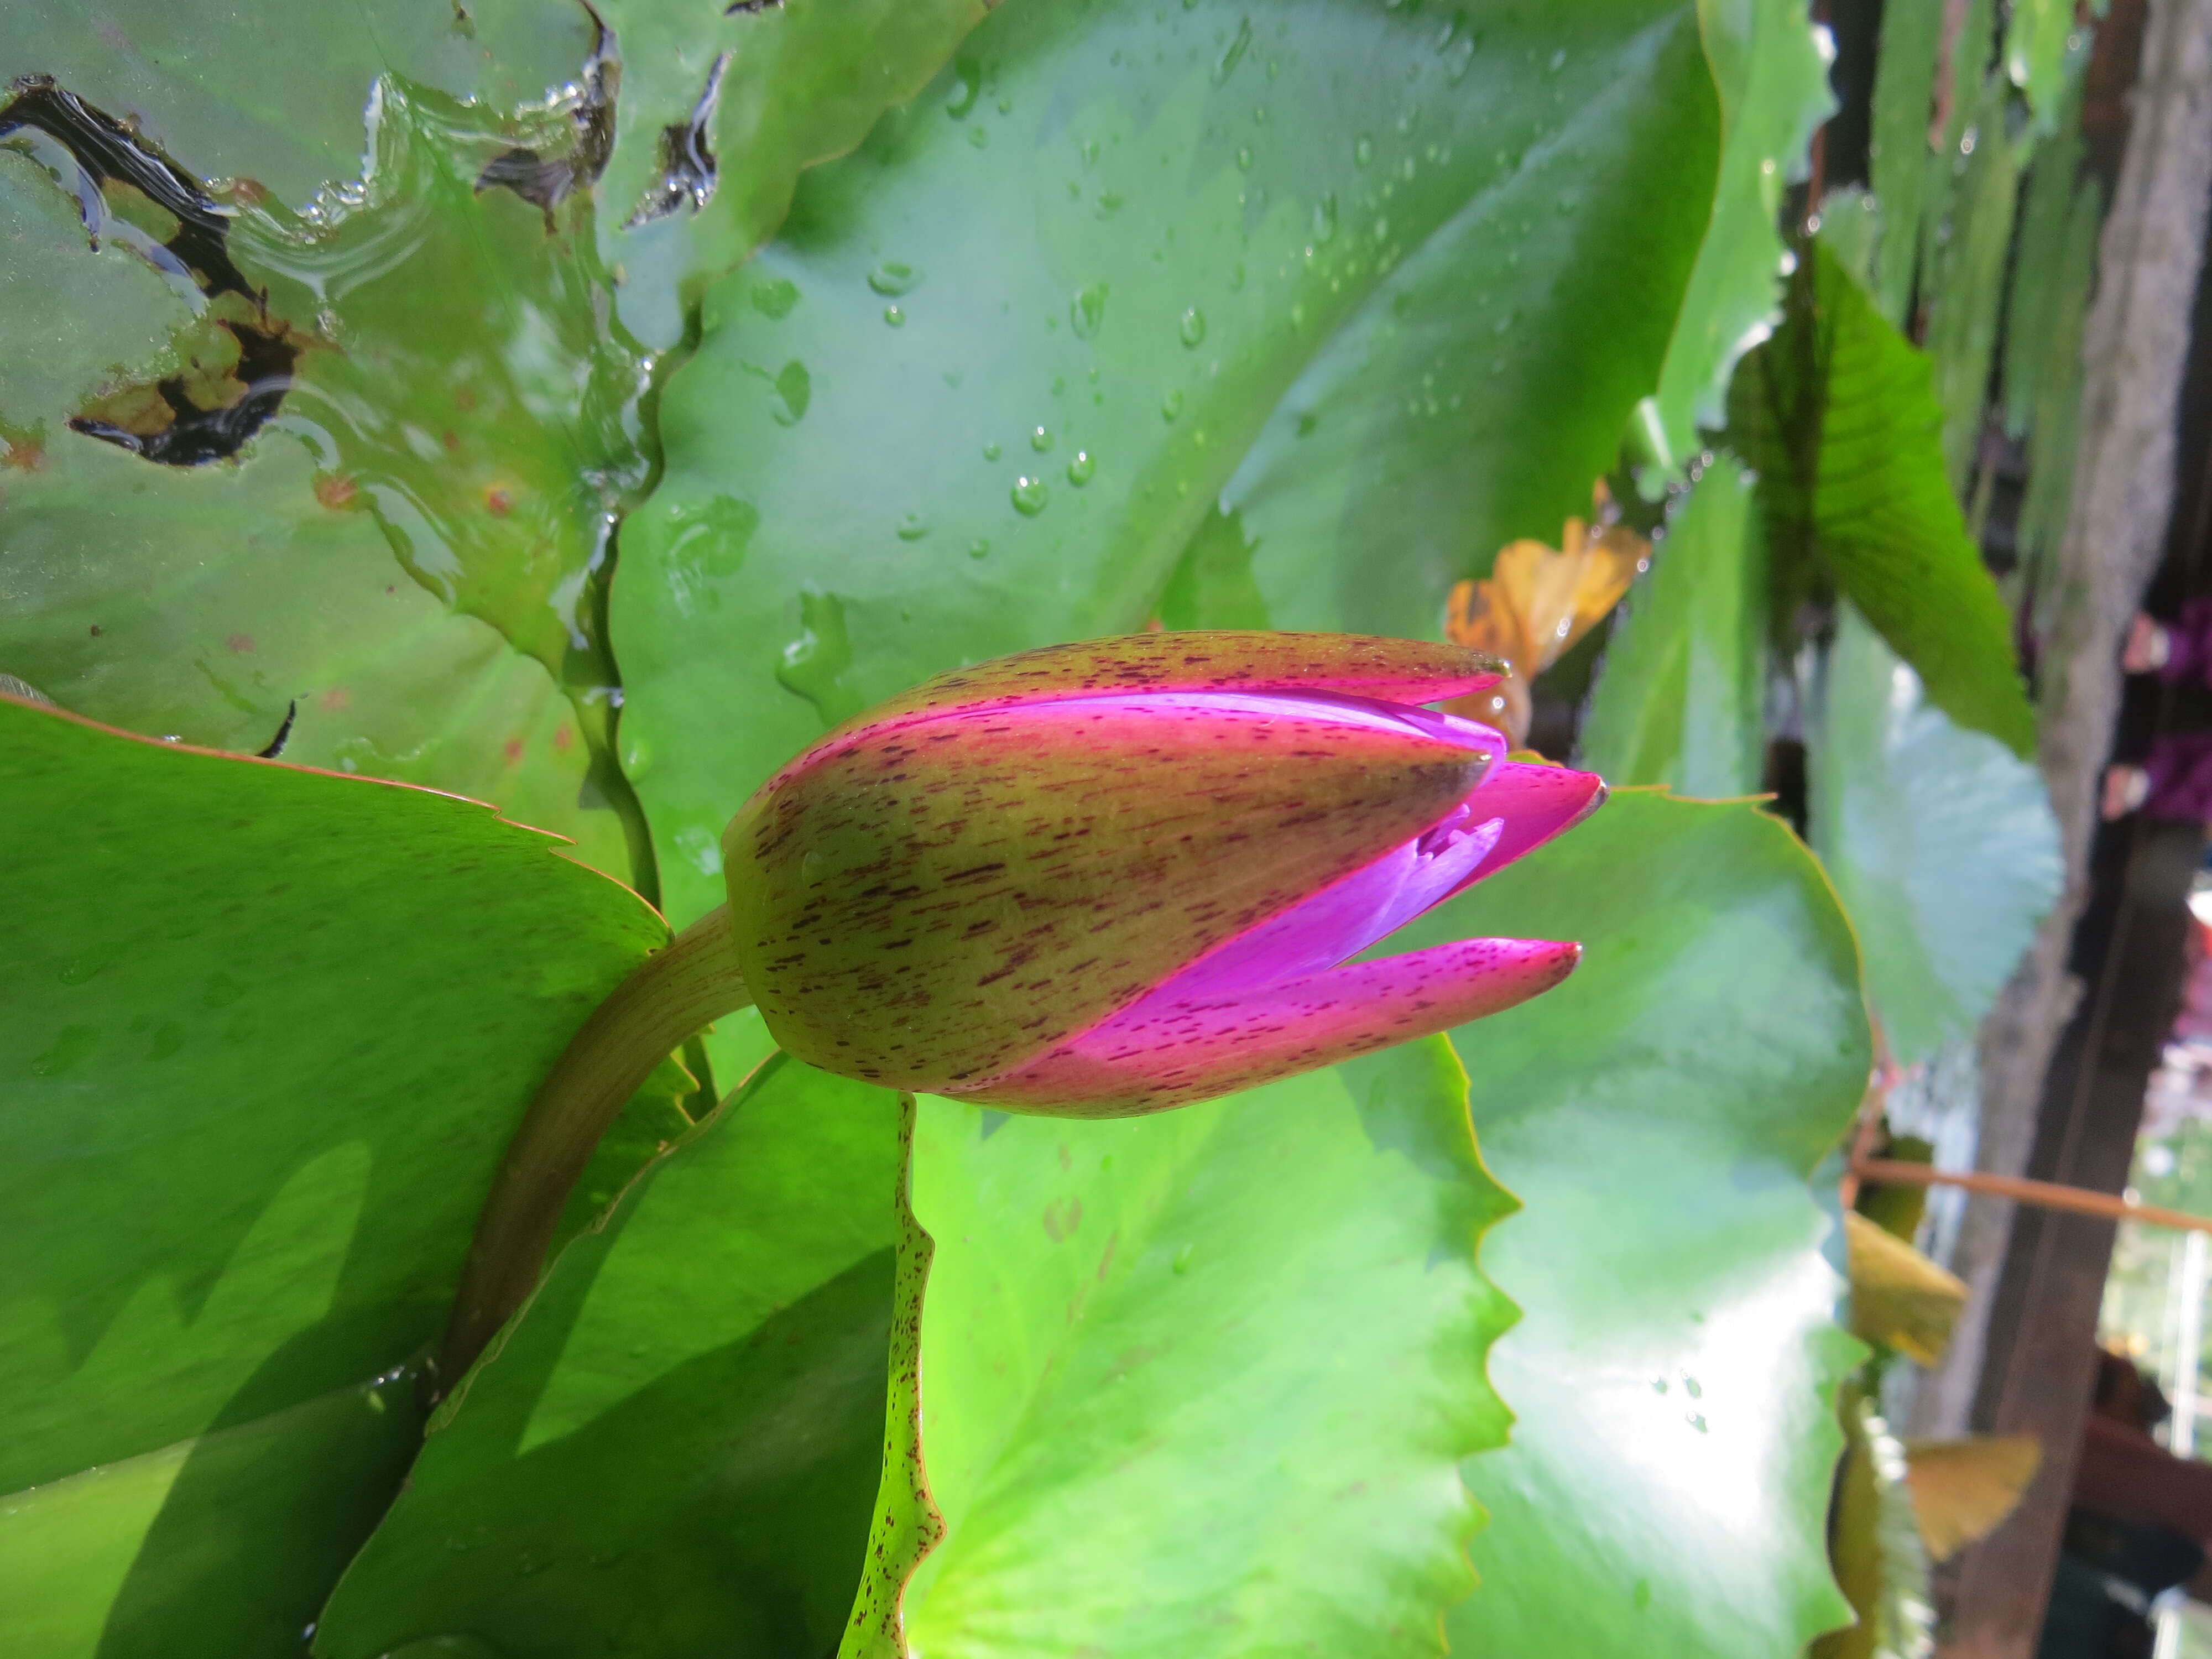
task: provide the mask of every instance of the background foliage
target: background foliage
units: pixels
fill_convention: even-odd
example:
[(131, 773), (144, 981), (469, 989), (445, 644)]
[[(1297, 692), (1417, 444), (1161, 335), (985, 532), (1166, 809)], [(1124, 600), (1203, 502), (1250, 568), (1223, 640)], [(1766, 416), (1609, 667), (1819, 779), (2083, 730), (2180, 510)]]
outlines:
[[(1808, 237), (1807, 144), (1831, 108), (1826, 41), (1790, 0), (1299, 0), (1299, 3), (806, 0), (726, 14), (655, 0), (375, 0), (308, 27), (261, 0), (219, 12), (11, 5), (0, 75), (46, 75), (117, 125), (53, 120), (27, 82), (0, 109), (0, 669), (82, 720), (0, 697), (0, 845), (21, 898), (1, 911), (0, 1140), (9, 1462), (0, 1498), (0, 1634), (26, 1656), (487, 1655), (882, 1653), (901, 1593), (916, 1651), (1410, 1654), (1548, 1647), (1786, 1654), (1852, 1617), (1826, 1566), (1838, 1385), (1863, 1352), (1838, 1327), (1832, 1218), (1812, 1177), (1856, 1109), (1871, 1059), (1866, 998), (1905, 1060), (1972, 1029), (2053, 889), (2056, 861), (2010, 632), (2061, 526), (2099, 200), (2080, 175), (2078, 33), (2055, 7), (1969, 8), (1960, 40), (1893, 25), (1881, 42), (1870, 189), (1832, 196)], [(1488, 933), (1581, 939), (1574, 981), (1478, 1029), (1151, 1121), (1070, 1124), (897, 1099), (778, 1057), (748, 1013), (657, 1075), (601, 1148), (539, 1293), (426, 1423), (420, 1382), (471, 1220), (520, 1102), (584, 1012), (666, 933), (720, 900), (720, 828), (769, 770), (834, 722), (935, 671), (1035, 644), (1164, 623), (1441, 635), (1447, 592), (1517, 538), (1555, 538), (1605, 476), (1655, 553), (1607, 640), (1581, 724), (1581, 759), (1628, 789), (1593, 821), (1423, 921), (1419, 942)], [(2016, 564), (2002, 589), (1984, 567), (1982, 435), (1992, 420), (2033, 457)], [(1808, 754), (1807, 845), (1755, 803), (1781, 744)], [(222, 435), (204, 465), (168, 465), (83, 424), (154, 450), (175, 429)]]

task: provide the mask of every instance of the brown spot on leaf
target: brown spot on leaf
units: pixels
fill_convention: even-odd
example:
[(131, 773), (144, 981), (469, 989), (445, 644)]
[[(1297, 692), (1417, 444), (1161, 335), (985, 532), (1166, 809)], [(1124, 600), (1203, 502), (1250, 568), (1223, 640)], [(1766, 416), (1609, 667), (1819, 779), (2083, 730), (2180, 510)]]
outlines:
[(1042, 1219), (1044, 1230), (1054, 1243), (1063, 1242), (1073, 1233), (1080, 1224), (1083, 1207), (1079, 1199), (1057, 1200), (1045, 1207)]
[(313, 478), (313, 489), (317, 501), (326, 508), (336, 510), (349, 507), (359, 495), (358, 486), (353, 478), (346, 474), (319, 471)]
[(27, 427), (17, 427), (0, 419), (0, 466), (28, 471), (39, 469), (46, 459), (43, 428), (36, 424)]
[(494, 487), (485, 492), (485, 503), (487, 510), (495, 517), (506, 517), (512, 509), (512, 495), (504, 488)]
[(256, 651), (257, 646), (254, 636), (248, 633), (240, 632), (230, 635), (226, 641), (226, 646), (232, 653), (241, 654), (251, 653)]

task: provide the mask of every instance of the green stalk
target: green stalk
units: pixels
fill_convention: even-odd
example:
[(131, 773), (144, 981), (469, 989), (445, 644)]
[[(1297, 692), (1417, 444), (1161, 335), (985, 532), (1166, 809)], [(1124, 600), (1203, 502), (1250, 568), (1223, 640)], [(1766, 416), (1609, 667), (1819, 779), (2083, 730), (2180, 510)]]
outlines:
[(590, 1017), (541, 1084), (510, 1143), (478, 1219), (436, 1364), (439, 1393), (451, 1389), (534, 1289), (544, 1268), (545, 1255), (570, 1194), (609, 1126), (660, 1062), (713, 1020), (752, 1004), (732, 948), (730, 915), (723, 905), (696, 921), (638, 968)]

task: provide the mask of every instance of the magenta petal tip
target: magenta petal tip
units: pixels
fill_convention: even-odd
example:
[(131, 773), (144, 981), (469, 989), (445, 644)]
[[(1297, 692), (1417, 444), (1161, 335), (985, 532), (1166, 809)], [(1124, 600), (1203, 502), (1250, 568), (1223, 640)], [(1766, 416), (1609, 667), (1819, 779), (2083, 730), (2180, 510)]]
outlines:
[(1147, 1113), (1251, 1087), (1440, 1031), (1505, 1010), (1559, 985), (1578, 964), (1583, 947), (1573, 942), (1478, 938), (1272, 984), (1245, 994), (1188, 999), (1147, 998), (1012, 1073), (957, 1092), (960, 1099), (1019, 1110), (1047, 1107), (1064, 1115), (1107, 1117)]

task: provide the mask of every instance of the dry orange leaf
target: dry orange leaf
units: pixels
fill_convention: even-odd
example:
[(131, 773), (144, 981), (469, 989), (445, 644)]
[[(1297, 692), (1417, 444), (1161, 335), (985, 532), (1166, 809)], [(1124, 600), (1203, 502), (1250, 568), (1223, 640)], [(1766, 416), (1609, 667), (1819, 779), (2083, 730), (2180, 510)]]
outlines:
[[(1446, 632), (1452, 642), (1503, 658), (1512, 665), (1513, 676), (1496, 689), (1451, 704), (1454, 711), (1501, 725), (1517, 745), (1527, 736), (1530, 711), (1528, 684), (1607, 613), (1650, 562), (1650, 544), (1619, 523), (1601, 523), (1594, 529), (1579, 518), (1566, 520), (1558, 550), (1534, 539), (1516, 540), (1499, 550), (1488, 578), (1456, 583), (1448, 599)], [(1601, 520), (1610, 502), (1601, 480), (1595, 491), (1595, 512)]]

